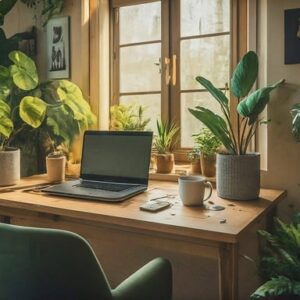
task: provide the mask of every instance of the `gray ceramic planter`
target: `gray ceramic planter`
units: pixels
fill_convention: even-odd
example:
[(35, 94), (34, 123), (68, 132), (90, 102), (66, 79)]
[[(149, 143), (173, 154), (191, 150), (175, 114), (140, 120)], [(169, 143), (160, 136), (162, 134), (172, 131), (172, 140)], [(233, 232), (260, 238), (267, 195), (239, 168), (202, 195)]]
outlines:
[(1, 171), (0, 182), (0, 186), (6, 186), (13, 185), (18, 183), (20, 179), (20, 149), (14, 148), (8, 148), (4, 151), (0, 151), (0, 167)]
[(226, 199), (241, 200), (248, 200), (257, 199), (259, 195), (260, 187), (260, 156), (257, 152), (244, 155), (229, 155), (217, 154), (217, 161), (216, 184), (217, 192), (218, 196)]

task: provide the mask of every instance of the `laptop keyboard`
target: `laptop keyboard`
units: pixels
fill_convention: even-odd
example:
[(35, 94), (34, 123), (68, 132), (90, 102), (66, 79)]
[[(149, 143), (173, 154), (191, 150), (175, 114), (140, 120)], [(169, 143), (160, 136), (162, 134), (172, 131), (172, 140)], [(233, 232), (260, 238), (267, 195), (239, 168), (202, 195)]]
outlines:
[(126, 190), (130, 188), (136, 187), (136, 185), (117, 184), (115, 183), (96, 182), (95, 183), (89, 182), (86, 182), (78, 184), (77, 183), (76, 187), (80, 187), (96, 189), (115, 192), (120, 192)]

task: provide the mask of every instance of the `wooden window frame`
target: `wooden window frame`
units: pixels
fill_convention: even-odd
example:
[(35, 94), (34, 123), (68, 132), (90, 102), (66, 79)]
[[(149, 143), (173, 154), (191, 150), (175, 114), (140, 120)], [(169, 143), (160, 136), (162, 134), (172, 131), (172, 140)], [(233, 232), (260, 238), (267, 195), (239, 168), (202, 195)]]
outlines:
[[(100, 26), (99, 0), (88, 0), (90, 4), (90, 77), (90, 102), (93, 110), (97, 115), (102, 114), (101, 109), (101, 102), (106, 100), (101, 98), (99, 80), (100, 76), (99, 65), (99, 54)], [(247, 33), (248, 17), (248, 0), (231, 0), (231, 13), (230, 38), (230, 49), (231, 53), (230, 64), (230, 75), (242, 56), (247, 52), (248, 46), (248, 37)], [(162, 101), (162, 118), (167, 119), (171, 118), (180, 121), (180, 98), (174, 94), (180, 94), (180, 88), (178, 84), (172, 90), (162, 83), (162, 99), (170, 93), (168, 98), (174, 100), (171, 107), (169, 101)], [(109, 84), (110, 94), (110, 104), (116, 104), (113, 88), (113, 83), (116, 82), (115, 76), (118, 72), (112, 72), (114, 59), (112, 49), (117, 43), (113, 41), (112, 36), (114, 37), (112, 18), (110, 18), (110, 44), (109, 42), (111, 56), (110, 57), (110, 80)], [(162, 1), (162, 10), (165, 14), (161, 20), (169, 20), (171, 15), (173, 15), (171, 28), (177, 32), (177, 36), (180, 37), (179, 31), (180, 31), (175, 15), (179, 13), (178, 5), (180, 0), (173, 0), (176, 5), (172, 5), (170, 11), (165, 8), (167, 1)], [(115, 8), (122, 6), (153, 2), (153, 0), (110, 0), (110, 16)], [(173, 44), (171, 45), (167, 44), (166, 48), (162, 52), (162, 59), (170, 56), (169, 53), (179, 53), (180, 49)], [(189, 149), (177, 149), (175, 154), (177, 160), (186, 160), (186, 153)], [(170, 41), (170, 36), (169, 27), (162, 23), (162, 39)], [(231, 111), (234, 112), (236, 105), (233, 99), (230, 103)], [(231, 113), (233, 124), (236, 124), (236, 113)], [(180, 61), (177, 58), (177, 70), (179, 70)], [(176, 80), (180, 80), (180, 75), (178, 72)], [(110, 110), (108, 106), (106, 113)], [(175, 41), (178, 45), (179, 41)]]

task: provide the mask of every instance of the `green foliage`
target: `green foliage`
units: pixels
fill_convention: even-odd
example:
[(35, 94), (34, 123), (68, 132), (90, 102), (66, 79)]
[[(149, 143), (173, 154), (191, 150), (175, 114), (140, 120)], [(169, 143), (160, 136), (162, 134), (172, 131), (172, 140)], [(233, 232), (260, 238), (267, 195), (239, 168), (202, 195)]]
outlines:
[(199, 148), (200, 152), (205, 155), (208, 156), (212, 156), (216, 154), (221, 145), (221, 141), (207, 128), (203, 128), (200, 132), (199, 134), (195, 135), (194, 136), (195, 143), (197, 148)]
[(123, 131), (142, 131), (146, 130), (147, 125), (149, 124), (150, 118), (144, 119), (144, 115), (145, 109), (143, 106), (129, 105), (124, 105), (115, 105), (110, 108), (110, 127), (112, 130)]
[(259, 233), (266, 241), (266, 246), (260, 262), (260, 275), (266, 282), (254, 292), (250, 299), (263, 299), (269, 296), (296, 296), (294, 295), (300, 296), (300, 230), (299, 215), (297, 215), (293, 224), (286, 224), (276, 218), (275, 221), (275, 232), (272, 234), (266, 231), (259, 231)]
[(231, 81), (231, 90), (234, 96), (240, 98), (247, 96), (254, 84), (256, 80), (258, 73), (258, 58), (255, 52), (249, 51), (244, 57), (238, 64), (233, 74)]
[(189, 161), (193, 162), (197, 161), (200, 157), (200, 150), (196, 145), (192, 150), (187, 153), (187, 157)]
[(300, 142), (300, 103), (294, 105), (291, 111), (292, 119), (292, 131), (293, 135), (297, 142)]
[(13, 81), (16, 86), (22, 90), (29, 91), (35, 89), (37, 86), (39, 81), (38, 78), (37, 70), (35, 64), (33, 60), (23, 53), (19, 51), (13, 51), (9, 54), (9, 58), (14, 64), (10, 66), (10, 73)]
[(172, 153), (175, 147), (178, 142), (178, 138), (179, 128), (174, 122), (162, 121), (157, 121), (157, 130), (158, 134), (155, 136), (154, 143), (154, 148), (159, 154), (163, 154)]
[(7, 13), (13, 8), (17, 1), (18, 0), (1, 0), (0, 3), (0, 26), (3, 26), (4, 22), (4, 18)]
[(229, 100), (224, 92), (217, 88), (208, 80), (200, 76), (195, 79), (213, 96), (214, 100), (218, 102), (221, 108), (222, 115), (219, 115), (204, 107), (198, 106), (194, 109), (189, 109), (192, 115), (200, 121), (219, 139), (226, 149), (229, 154), (236, 154), (241, 155), (246, 154), (249, 145), (259, 125), (265, 123), (259, 120), (259, 114), (263, 111), (270, 99), (269, 95), (271, 91), (278, 87), (284, 81), (281, 80), (274, 84), (256, 91), (249, 93), (255, 82), (258, 72), (258, 59), (255, 52), (249, 51), (242, 59), (237, 66), (233, 74), (231, 81), (231, 91), (233, 95), (237, 97), (237, 133), (233, 129), (232, 118), (229, 107)]
[[(31, 59), (24, 54), (18, 51), (13, 51), (9, 56), (13, 64), (8, 68), (0, 67), (0, 87), (0, 147), (4, 147), (9, 144), (21, 146), (29, 152), (31, 151), (29, 146), (24, 144), (31, 143), (40, 142), (42, 136), (50, 137), (55, 145), (65, 144), (70, 145), (75, 137), (95, 123), (96, 119), (84, 98), (80, 89), (74, 84), (68, 80), (50, 81), (40, 83), (38, 77), (35, 64)], [(36, 131), (44, 132), (35, 138), (33, 132)], [(28, 140), (23, 138), (23, 134), (27, 136), (31, 136), (34, 138)]]

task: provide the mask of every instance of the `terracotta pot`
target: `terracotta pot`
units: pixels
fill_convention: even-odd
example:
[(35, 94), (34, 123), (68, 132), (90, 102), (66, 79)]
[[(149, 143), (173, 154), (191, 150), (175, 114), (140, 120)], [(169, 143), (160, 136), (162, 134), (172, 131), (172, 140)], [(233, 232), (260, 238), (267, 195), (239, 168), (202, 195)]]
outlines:
[(65, 180), (65, 172), (66, 158), (65, 156), (53, 157), (52, 158), (51, 156), (46, 158), (46, 165), (48, 178), (49, 182), (61, 182)]
[(201, 153), (200, 157), (202, 173), (205, 177), (215, 177), (216, 175), (216, 157), (215, 155), (211, 156), (206, 155)]
[(174, 167), (174, 154), (170, 153), (166, 154), (156, 154), (156, 161), (157, 173), (171, 173)]
[(0, 182), (0, 186), (4, 186), (13, 185), (18, 183), (20, 179), (20, 149), (9, 147), (4, 150), (5, 151), (0, 151), (0, 167), (1, 171)]
[(201, 174), (202, 172), (201, 168), (200, 157), (199, 159), (192, 162), (191, 163), (191, 173), (194, 174)]

